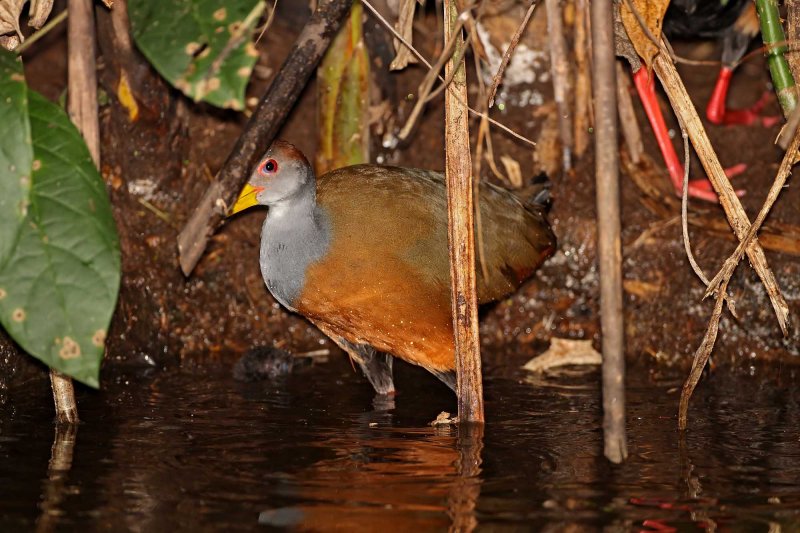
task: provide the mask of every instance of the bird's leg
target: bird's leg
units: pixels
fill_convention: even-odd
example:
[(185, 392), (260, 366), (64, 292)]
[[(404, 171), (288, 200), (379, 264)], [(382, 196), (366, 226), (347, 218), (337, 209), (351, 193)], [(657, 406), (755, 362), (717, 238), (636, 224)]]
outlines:
[(350, 356), (351, 360), (356, 362), (375, 390), (378, 395), (392, 395), (396, 392), (393, 381), (392, 356), (378, 352), (371, 346), (364, 344), (355, 344), (348, 341), (336, 333), (326, 324), (316, 320), (311, 320), (311, 322)]
[(372, 385), (377, 394), (382, 395), (395, 395), (395, 390), (392, 370), (393, 358), (391, 355), (379, 352), (370, 346), (365, 345), (361, 345), (362, 351), (362, 359), (358, 362), (364, 374)]
[[(676, 193), (680, 195), (683, 182), (684, 168), (678, 157), (670, 138), (665, 122), (656, 98), (654, 83), (646, 68), (642, 67), (633, 74), (634, 82), (665, 162), (672, 183)], [(711, 202), (718, 202), (718, 197), (707, 180), (691, 180), (688, 187), (688, 194), (693, 197)], [(743, 172), (746, 166), (738, 165), (725, 172), (730, 177)], [(744, 191), (737, 191), (737, 195), (743, 195)]]
[(761, 113), (764, 107), (775, 97), (771, 91), (766, 91), (754, 105), (745, 109), (726, 109), (726, 100), (733, 71), (733, 67), (724, 64), (721, 68), (706, 110), (707, 119), (712, 123), (719, 125), (751, 125), (759, 123), (765, 127), (771, 127), (778, 123), (782, 117), (778, 116), (762, 116)]

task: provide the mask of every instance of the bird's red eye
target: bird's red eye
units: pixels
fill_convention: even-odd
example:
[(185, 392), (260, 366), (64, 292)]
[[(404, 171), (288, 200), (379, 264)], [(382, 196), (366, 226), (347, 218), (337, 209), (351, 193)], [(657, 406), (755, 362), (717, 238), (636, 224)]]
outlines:
[(262, 164), (259, 170), (261, 174), (272, 174), (277, 172), (278, 166), (278, 162), (273, 159), (269, 159)]

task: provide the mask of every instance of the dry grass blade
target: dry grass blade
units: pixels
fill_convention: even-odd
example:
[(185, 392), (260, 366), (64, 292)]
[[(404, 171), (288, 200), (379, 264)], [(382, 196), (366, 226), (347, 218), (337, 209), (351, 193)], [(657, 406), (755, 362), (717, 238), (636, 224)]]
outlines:
[(494, 104), (494, 98), (498, 87), (503, 77), (503, 74), (518, 43), (522, 33), (526, 27), (537, 5), (536, 1), (533, 0), (526, 13), (522, 21), (515, 32), (509, 44), (504, 53), (500, 64), (492, 82), (488, 95), (488, 107), (491, 108)]

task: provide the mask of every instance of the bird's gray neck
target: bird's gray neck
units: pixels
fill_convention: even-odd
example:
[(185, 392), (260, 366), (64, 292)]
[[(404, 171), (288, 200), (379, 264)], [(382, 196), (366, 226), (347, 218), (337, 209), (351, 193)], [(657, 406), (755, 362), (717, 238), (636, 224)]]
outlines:
[(307, 186), (290, 197), (270, 205), (269, 212), (262, 229), (260, 260), (262, 275), (269, 290), (280, 303), (291, 310), (296, 311), (294, 304), (303, 289), (308, 267), (323, 256), (329, 248), (331, 238), (330, 219), (324, 211), (316, 205), (315, 184), (313, 179)]

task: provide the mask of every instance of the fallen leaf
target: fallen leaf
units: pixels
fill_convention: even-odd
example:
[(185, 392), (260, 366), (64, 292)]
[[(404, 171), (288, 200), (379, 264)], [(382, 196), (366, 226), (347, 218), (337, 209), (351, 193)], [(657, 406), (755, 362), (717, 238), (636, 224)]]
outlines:
[(662, 287), (659, 284), (640, 280), (623, 280), (623, 288), (625, 292), (639, 297), (648, 299), (660, 293)]
[(659, 53), (659, 48), (646, 33), (636, 16), (629, 6), (634, 6), (652, 36), (659, 40), (662, 30), (662, 25), (665, 13), (669, 5), (669, 0), (630, 0), (630, 5), (627, 0), (620, 3), (620, 13), (622, 22), (637, 53), (645, 62), (649, 69), (654, 58)]
[(29, 26), (38, 29), (42, 27), (50, 14), (53, 6), (53, 0), (32, 0), (29, 9)]
[(0, 0), (0, 35), (14, 32), (21, 41), (23, 38), (19, 25), (19, 20), (23, 7), (27, 0)]
[(458, 419), (457, 417), (451, 417), (451, 413), (443, 411), (428, 425), (433, 426), (449, 426), (457, 423)]
[(543, 372), (552, 368), (570, 365), (598, 365), (602, 364), (602, 355), (593, 348), (591, 340), (582, 340), (564, 339), (552, 337), (550, 347), (543, 353), (527, 362), (522, 368), (534, 372)]

